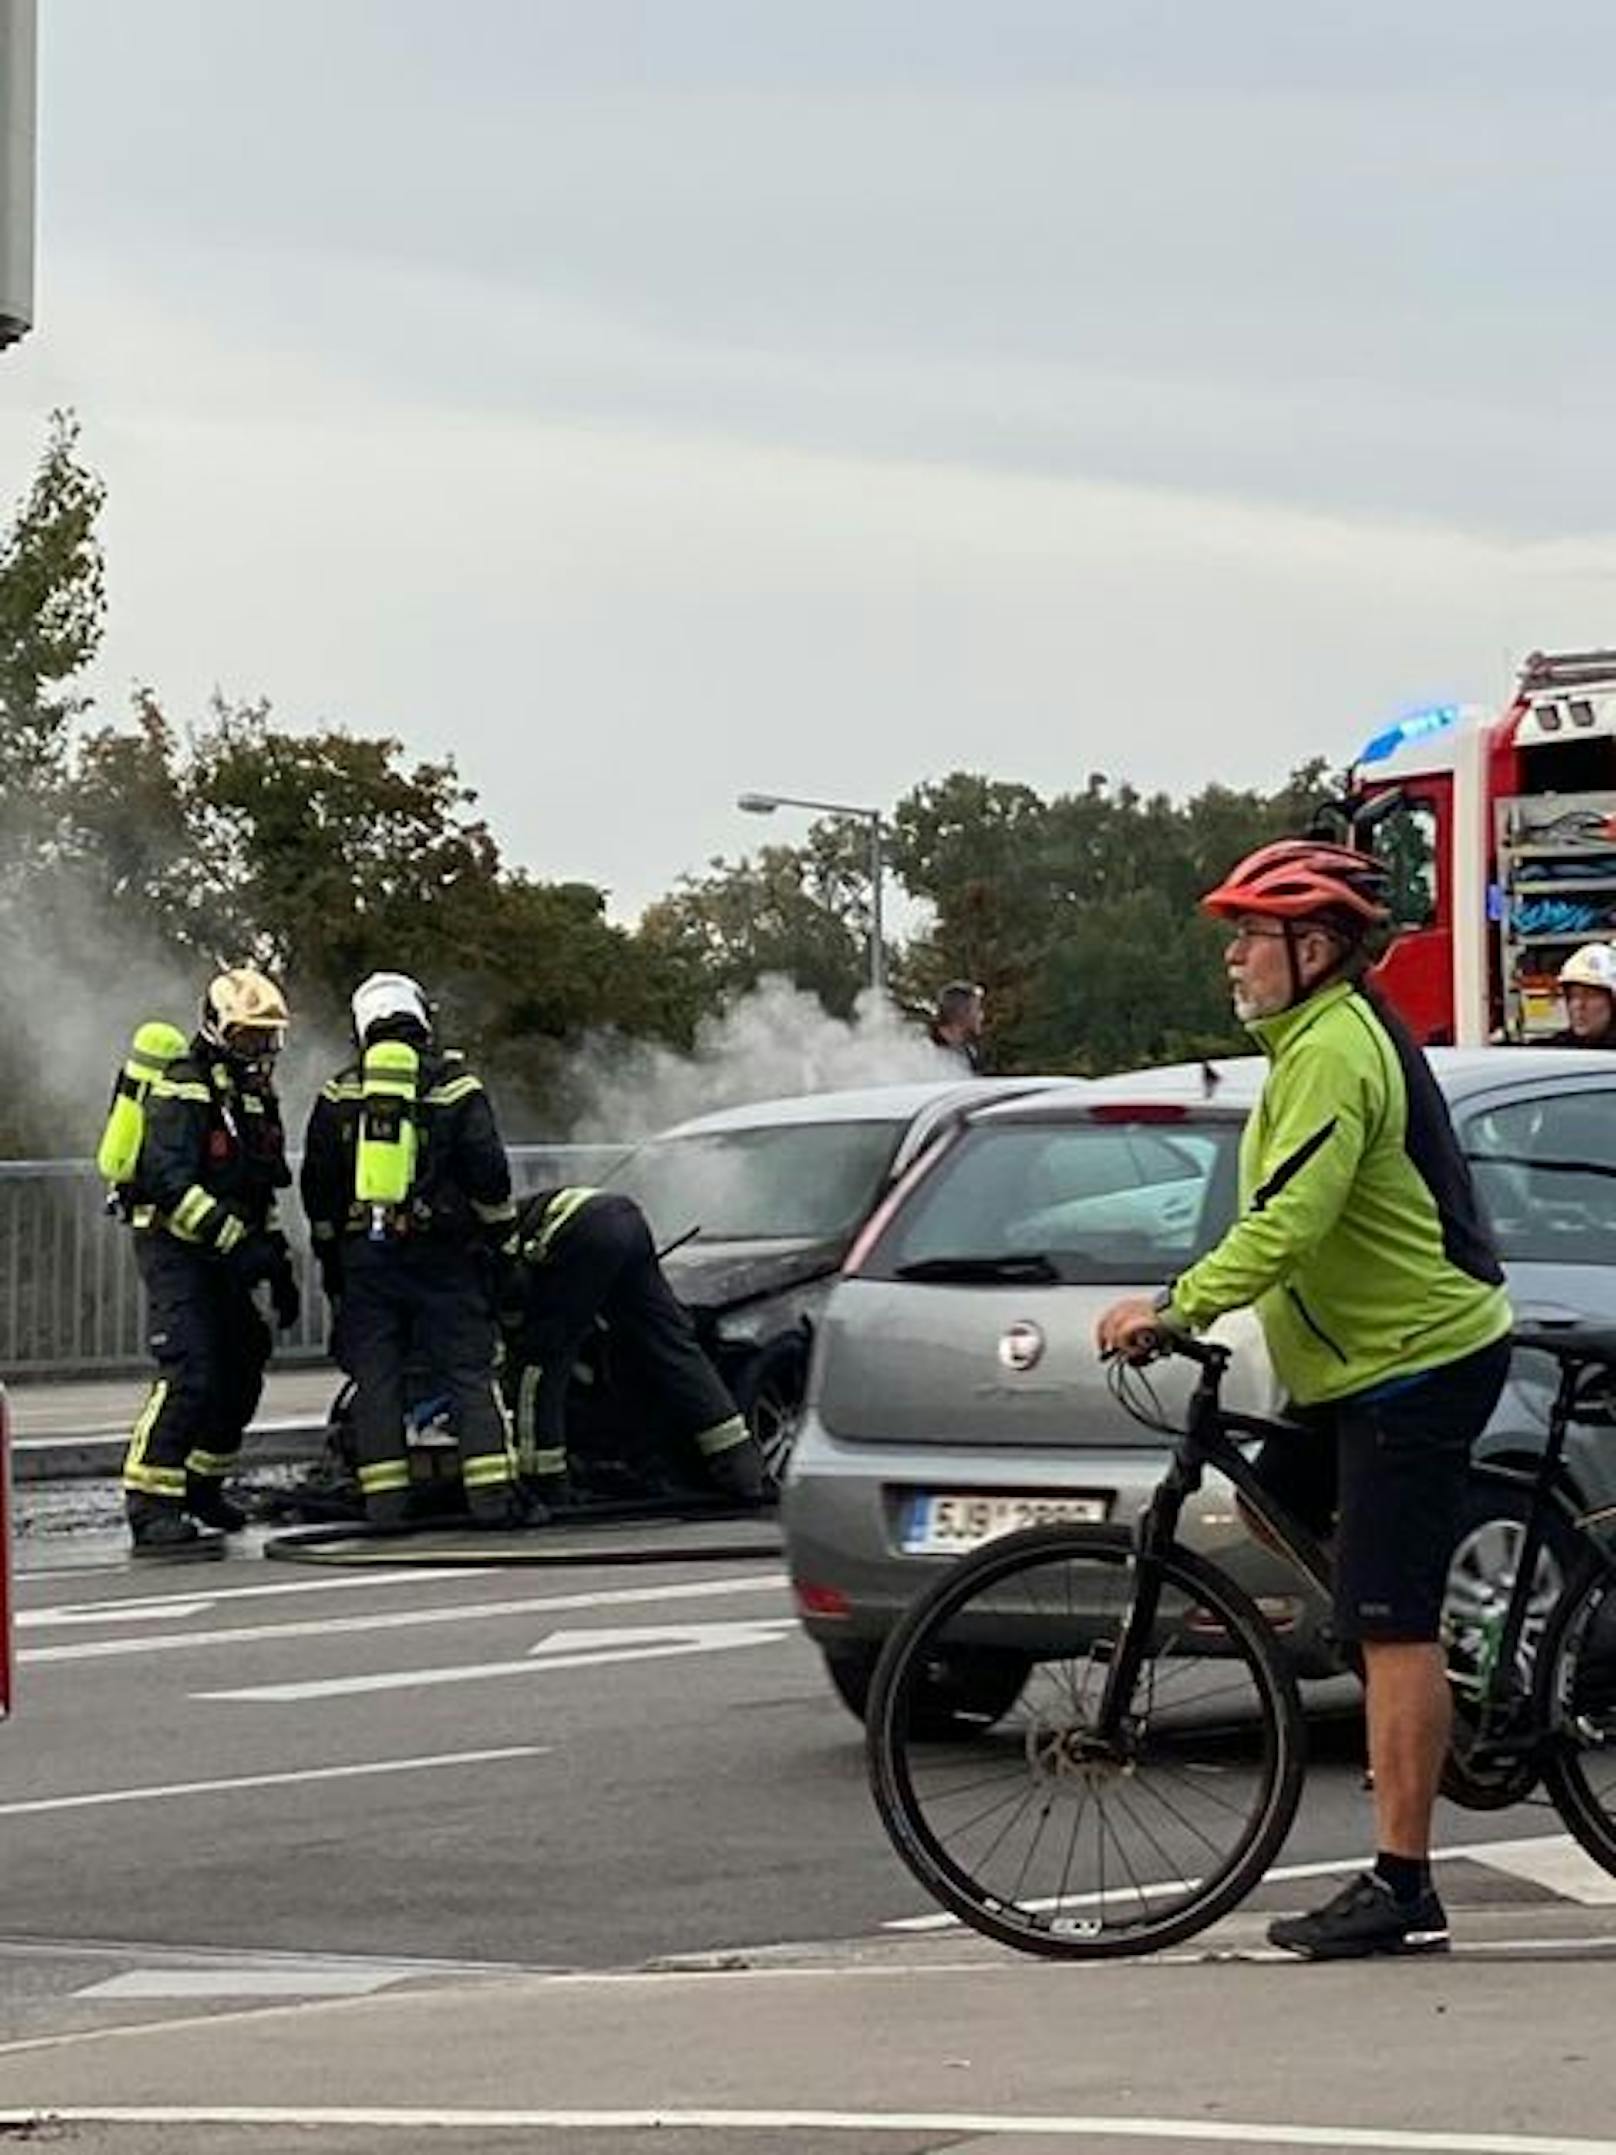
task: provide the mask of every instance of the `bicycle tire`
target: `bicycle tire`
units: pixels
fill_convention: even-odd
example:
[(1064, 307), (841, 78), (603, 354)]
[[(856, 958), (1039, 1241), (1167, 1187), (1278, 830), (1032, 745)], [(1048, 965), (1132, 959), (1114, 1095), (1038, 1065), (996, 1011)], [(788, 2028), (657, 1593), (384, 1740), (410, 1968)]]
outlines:
[[(1159, 1950), (1188, 1939), (1234, 1907), (1257, 1885), (1285, 1841), (1301, 1795), (1306, 1737), (1296, 1682), (1254, 1600), (1214, 1565), (1178, 1546), (1159, 1562), (1163, 1604), (1131, 1706), (1127, 1761), (1085, 1755), (1083, 1715), (1097, 1693), (1137, 1572), (1132, 1537), (1123, 1529), (1059, 1523), (999, 1537), (949, 1568), (905, 1613), (887, 1640), (872, 1684), (867, 1719), (867, 1760), (876, 1808), (899, 1856), (936, 1901), (973, 1928), (1017, 1950), (1052, 1958), (1093, 1960)], [(1013, 1640), (1032, 1663), (1027, 1686), (998, 1727), (983, 1723), (969, 1761), (973, 1773), (1002, 1758), (1005, 1768), (949, 1790), (941, 1781), (954, 1753), (908, 1728), (910, 1700), (922, 1697), (928, 1670), (966, 1639)], [(1039, 1796), (1023, 1797), (1011, 1821), (1041, 1801), (1016, 1881), (983, 1876), (1011, 1831), (1008, 1822), (973, 1869), (944, 1845), (928, 1808), (1006, 1780), (1015, 1804), (1013, 1748), (1019, 1741), (1023, 1777)], [(1025, 1892), (1038, 1844), (1062, 1792), (1075, 1808), (1055, 1893)], [(1185, 1806), (1200, 1794), (1239, 1819), (1235, 1839), (1210, 1862), (1193, 1845), (1187, 1863), (1173, 1853), (1181, 1836), (1211, 1844), (1208, 1834), (1186, 1827)], [(1092, 1800), (1097, 1889), (1075, 1891), (1077, 1854)], [(1257, 1739), (1249, 1802), (1241, 1810), (1231, 1792), (1253, 1734)], [(1127, 1883), (1108, 1907), (1105, 1860), (1112, 1845)], [(1129, 1844), (1165, 1866), (1164, 1879), (1141, 1880)], [(1061, 1592), (1039, 1593), (1033, 1574), (1066, 1566)], [(960, 1827), (962, 1834), (992, 1820), (996, 1804)], [(1115, 1833), (1104, 1815), (1111, 1801), (1122, 1817)], [(1174, 1790), (1166, 1798), (1147, 1772)]]
[(1602, 1562), (1586, 1569), (1571, 1581), (1547, 1624), (1539, 1647), (1534, 1689), (1534, 1710), (1545, 1732), (1542, 1781), (1561, 1820), (1586, 1853), (1607, 1872), (1616, 1875), (1616, 1572)]

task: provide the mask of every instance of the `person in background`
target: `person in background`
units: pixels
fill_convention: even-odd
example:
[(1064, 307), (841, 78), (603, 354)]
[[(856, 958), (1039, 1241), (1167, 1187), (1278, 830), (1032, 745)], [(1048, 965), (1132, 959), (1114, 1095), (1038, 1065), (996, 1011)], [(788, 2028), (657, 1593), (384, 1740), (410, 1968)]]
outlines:
[(979, 1073), (983, 1066), (983, 1036), (985, 1012), (984, 990), (977, 984), (956, 980), (945, 985), (939, 994), (934, 1015), (928, 1027), (928, 1036), (934, 1045), (958, 1057), (970, 1072)]
[(1567, 1027), (1548, 1041), (1550, 1045), (1590, 1049), (1616, 1049), (1616, 947), (1607, 942), (1591, 942), (1573, 951), (1560, 968), (1557, 980), (1566, 1004)]

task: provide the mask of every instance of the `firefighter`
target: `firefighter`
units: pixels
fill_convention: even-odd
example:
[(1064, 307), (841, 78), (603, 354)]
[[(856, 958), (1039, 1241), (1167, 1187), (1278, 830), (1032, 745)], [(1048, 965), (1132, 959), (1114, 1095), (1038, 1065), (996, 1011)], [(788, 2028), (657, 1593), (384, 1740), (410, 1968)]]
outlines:
[(1592, 942), (1576, 949), (1560, 968), (1558, 982), (1566, 1004), (1568, 1027), (1553, 1037), (1549, 1044), (1590, 1049), (1616, 1049), (1616, 947), (1607, 942)]
[[(261, 973), (245, 965), (219, 974), (206, 989), (199, 1032), (173, 1058), (148, 1065), (139, 1088), (142, 1121), (128, 1179), (115, 1185), (116, 1202), (134, 1231), (136, 1258), (148, 1299), (150, 1343), (160, 1372), (133, 1431), (122, 1475), (135, 1556), (222, 1556), (225, 1535), (240, 1529), (246, 1517), (224, 1488), (259, 1400), (272, 1336), (254, 1301), (253, 1288), (267, 1282), (277, 1323), (286, 1330), (298, 1321), (299, 1294), (285, 1237), (274, 1226), (276, 1193), (290, 1182), (273, 1072), (289, 1021), (281, 990)], [(138, 1042), (165, 1028), (142, 1028)]]
[(745, 1502), (758, 1502), (771, 1492), (762, 1453), (698, 1341), (690, 1317), (667, 1284), (645, 1216), (634, 1201), (622, 1193), (574, 1187), (540, 1191), (525, 1199), (518, 1220), (514, 1269), (506, 1281), (502, 1310), (506, 1351), (503, 1376), (516, 1427), (517, 1455), (523, 1478), (550, 1511), (578, 1502), (568, 1471), (564, 1406), (572, 1367), (596, 1322), (604, 1322), (638, 1395), (654, 1405), (660, 1424), (693, 1450), (716, 1489)]
[(358, 1058), (325, 1085), (309, 1117), (300, 1188), (333, 1317), (337, 1357), (355, 1380), (354, 1435), (366, 1520), (389, 1527), (406, 1520), (410, 1477), (405, 1445), (406, 1365), (417, 1354), (428, 1361), (450, 1400), (468, 1508), (476, 1523), (502, 1526), (520, 1521), (514, 1460), (495, 1386), (494, 1269), (516, 1223), (508, 1162), (487, 1094), (459, 1052), (437, 1046), (423, 989), (408, 975), (386, 972), (369, 975), (351, 999)]

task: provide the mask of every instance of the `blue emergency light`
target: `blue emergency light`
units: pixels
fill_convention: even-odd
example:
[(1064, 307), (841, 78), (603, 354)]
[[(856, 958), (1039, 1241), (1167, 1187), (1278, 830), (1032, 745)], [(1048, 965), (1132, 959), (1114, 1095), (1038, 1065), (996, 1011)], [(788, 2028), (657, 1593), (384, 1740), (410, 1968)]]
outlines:
[(1458, 702), (1427, 707), (1410, 712), (1371, 739), (1360, 752), (1356, 760), (1357, 765), (1371, 764), (1385, 759), (1407, 744), (1447, 729), (1459, 720), (1462, 707)]

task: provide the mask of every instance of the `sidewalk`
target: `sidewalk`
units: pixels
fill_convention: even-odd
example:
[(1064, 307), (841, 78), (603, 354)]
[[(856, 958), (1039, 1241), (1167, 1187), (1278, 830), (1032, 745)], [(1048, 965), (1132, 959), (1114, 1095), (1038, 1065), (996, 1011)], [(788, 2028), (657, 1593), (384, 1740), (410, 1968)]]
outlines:
[[(150, 1377), (126, 1377), (54, 1384), (24, 1383), (6, 1387), (12, 1435), (13, 1477), (19, 1483), (94, 1476), (117, 1472), (135, 1418), (150, 1388)], [(341, 1377), (328, 1363), (304, 1364), (269, 1372), (259, 1413), (246, 1436), (245, 1457), (256, 1465), (311, 1458)]]
[[(458, 1978), (366, 1996), (163, 2019), (160, 2005), (105, 2007), (121, 2024), (0, 2046), (0, 2126), (44, 2110), (168, 2122), (166, 2148), (248, 2151), (306, 2143), (262, 2135), (278, 2124), (355, 2152), (518, 2146), (565, 2155), (645, 2147), (726, 2155), (827, 2148), (895, 2155), (1021, 2155), (1059, 2146), (1114, 2152), (1151, 2145), (1421, 2148), (1517, 2155), (1609, 2149), (1609, 1916), (1541, 1907), (1471, 1915), (1451, 1958), (1311, 1967), (1265, 1952), (1258, 1918), (1238, 1915), (1179, 1957), (1079, 1965), (1040, 1963), (1002, 1953), (969, 1936), (901, 1947), (727, 1956), (717, 1970)], [(131, 2145), (111, 2123), (76, 2127), (72, 2144), (100, 2150)]]

